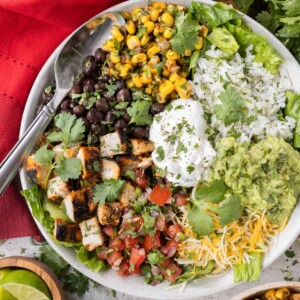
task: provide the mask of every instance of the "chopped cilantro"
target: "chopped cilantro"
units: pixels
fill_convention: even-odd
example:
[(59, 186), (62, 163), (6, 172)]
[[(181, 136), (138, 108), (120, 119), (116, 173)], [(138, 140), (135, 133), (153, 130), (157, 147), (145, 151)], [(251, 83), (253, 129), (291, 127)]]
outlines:
[(113, 96), (117, 90), (117, 85), (111, 84), (107, 84), (105, 85), (108, 91), (107, 93), (109, 96)]
[(134, 102), (132, 102), (131, 106), (127, 108), (127, 112), (131, 118), (130, 124), (135, 123), (135, 124), (140, 126), (144, 125), (148, 125), (152, 123), (152, 118), (149, 114), (149, 110), (152, 102), (148, 101), (138, 100)]
[(165, 154), (162, 146), (160, 146), (156, 148), (157, 157), (156, 155), (157, 162), (158, 160), (159, 162), (164, 160), (165, 156)]
[(190, 175), (195, 169), (195, 167), (190, 165), (190, 166), (187, 167), (187, 171)]

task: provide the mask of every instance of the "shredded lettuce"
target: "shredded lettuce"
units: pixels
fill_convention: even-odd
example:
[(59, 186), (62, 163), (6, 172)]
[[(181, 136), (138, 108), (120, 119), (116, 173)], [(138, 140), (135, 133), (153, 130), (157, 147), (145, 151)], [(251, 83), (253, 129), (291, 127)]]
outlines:
[(95, 272), (99, 272), (101, 269), (105, 268), (105, 264), (104, 261), (98, 259), (96, 253), (85, 250), (84, 247), (79, 247), (81, 248), (75, 249), (77, 255), (77, 259), (84, 265), (86, 265), (92, 270)]

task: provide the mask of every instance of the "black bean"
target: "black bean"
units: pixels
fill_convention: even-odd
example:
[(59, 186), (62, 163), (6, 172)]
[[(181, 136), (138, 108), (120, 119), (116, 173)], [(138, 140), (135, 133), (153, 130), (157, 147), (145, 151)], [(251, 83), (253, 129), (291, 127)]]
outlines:
[(94, 124), (100, 124), (103, 119), (103, 113), (98, 110), (94, 109), (90, 109), (87, 113), (86, 118), (87, 116), (88, 121), (89, 121)]
[(98, 82), (94, 84), (94, 89), (97, 90), (102, 90), (100, 91), (105, 90), (106, 90), (106, 84), (102, 82)]
[(74, 109), (74, 107), (78, 104), (73, 100), (70, 102), (70, 106), (69, 104), (70, 109)]
[(155, 115), (156, 114), (160, 113), (160, 112), (164, 111), (165, 107), (165, 105), (161, 103), (154, 103), (151, 107), (151, 113)]
[(147, 130), (143, 129), (145, 128), (139, 127), (135, 127), (133, 131), (133, 135), (138, 138), (143, 139), (147, 139), (149, 138), (149, 134), (148, 134)]
[(95, 56), (89, 55), (83, 61), (82, 65), (84, 74), (91, 76), (97, 68), (97, 63), (94, 57)]
[(69, 92), (69, 95), (76, 94), (80, 94), (82, 93), (82, 89), (81, 85), (77, 84), (73, 85), (73, 86)]
[(114, 127), (114, 131), (123, 130), (126, 126), (127, 125), (124, 119), (118, 119), (115, 124)]
[(75, 106), (73, 110), (74, 114), (78, 115), (79, 116), (83, 115), (85, 111), (85, 109), (83, 105), (79, 105)]
[(106, 128), (105, 127), (105, 126), (97, 124), (91, 124), (91, 128), (92, 132), (97, 134), (101, 135), (101, 136), (106, 134), (107, 132)]
[(119, 102), (127, 102), (131, 100), (131, 97), (129, 91), (125, 88), (122, 89), (117, 92), (116, 99)]
[(110, 76), (106, 74), (105, 74), (99, 78), (100, 81), (106, 83), (110, 80)]
[(102, 49), (101, 48), (97, 48), (95, 52), (95, 57), (96, 61), (100, 62), (98, 63), (103, 63), (105, 62), (107, 53)]
[(68, 113), (72, 114), (72, 110), (69, 108), (65, 108), (67, 109), (61, 109), (61, 111), (59, 112), (64, 113)]
[(126, 86), (123, 80), (122, 79), (118, 79), (120, 80), (117, 80), (116, 84), (118, 91), (123, 89), (127, 87)]
[(81, 118), (84, 124), (88, 129), (91, 125), (87, 118), (84, 116), (82, 117)]
[(85, 92), (89, 92), (90, 93), (94, 92), (94, 80), (93, 78), (90, 78), (86, 79), (83, 83), (83, 89)]
[(115, 100), (115, 96), (110, 94), (109, 92), (105, 92), (103, 95), (104, 99), (106, 99), (108, 101), (114, 101)]
[(86, 79), (86, 75), (81, 71), (75, 78), (74, 80), (74, 84), (82, 84), (85, 79)]
[(116, 116), (111, 110), (107, 112), (105, 116), (105, 121), (108, 122), (113, 123), (115, 122), (117, 117)]
[(95, 104), (95, 107), (102, 112), (104, 112), (105, 113), (109, 111), (110, 107), (110, 106), (105, 100), (101, 99), (102, 100), (98, 100)]
[(65, 98), (61, 103), (60, 105), (61, 109), (68, 109), (70, 105), (71, 101), (71, 99), (69, 98)]
[(122, 117), (127, 123), (130, 122), (131, 118), (129, 115), (130, 114), (125, 113)]

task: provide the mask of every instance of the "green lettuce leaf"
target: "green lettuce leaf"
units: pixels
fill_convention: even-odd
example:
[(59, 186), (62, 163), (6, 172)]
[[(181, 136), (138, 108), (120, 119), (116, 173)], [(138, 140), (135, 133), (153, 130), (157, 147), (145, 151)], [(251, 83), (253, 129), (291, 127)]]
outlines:
[(243, 263), (234, 265), (234, 282), (241, 282), (239, 281), (246, 282), (253, 282), (259, 280), (261, 271), (262, 259), (262, 254), (260, 253), (250, 253), (251, 259), (249, 264), (245, 264)]
[(104, 261), (98, 259), (96, 253), (94, 252), (88, 251), (83, 248), (85, 247), (80, 247), (79, 249), (75, 249), (77, 257), (77, 258), (83, 265), (87, 265), (89, 268), (95, 272), (99, 272), (101, 269), (105, 268), (105, 264)]

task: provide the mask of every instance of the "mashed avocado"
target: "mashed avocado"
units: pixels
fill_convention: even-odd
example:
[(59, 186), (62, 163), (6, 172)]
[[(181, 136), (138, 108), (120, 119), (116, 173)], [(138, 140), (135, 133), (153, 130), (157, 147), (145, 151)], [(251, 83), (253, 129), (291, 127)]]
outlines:
[(270, 136), (268, 138), (250, 146), (238, 143), (233, 137), (229, 137), (222, 140), (217, 144), (216, 149), (218, 154), (218, 158), (211, 172), (209, 181), (217, 179), (223, 179), (231, 190), (232, 193), (240, 196), (242, 206), (248, 208), (253, 211), (266, 211), (271, 222), (278, 224), (284, 224), (290, 215), (295, 205), (300, 194), (300, 155), (292, 146), (281, 139)]

